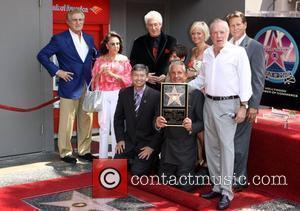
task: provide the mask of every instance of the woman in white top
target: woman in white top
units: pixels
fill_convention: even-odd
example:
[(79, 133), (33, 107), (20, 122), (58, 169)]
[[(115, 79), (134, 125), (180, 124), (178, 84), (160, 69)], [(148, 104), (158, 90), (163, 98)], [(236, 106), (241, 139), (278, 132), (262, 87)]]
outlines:
[(191, 57), (188, 63), (189, 71), (189, 75), (188, 73), (189, 78), (193, 78), (196, 77), (199, 72), (201, 65), (202, 65), (203, 53), (209, 46), (206, 42), (209, 38), (209, 29), (206, 23), (202, 21), (194, 21), (190, 28), (190, 33), (191, 39), (195, 46), (192, 50), (191, 53)]
[[(190, 28), (190, 33), (191, 39), (195, 46), (196, 47), (192, 48), (191, 57), (188, 63), (188, 75), (189, 79), (191, 79), (195, 78), (198, 74), (202, 65), (203, 53), (209, 46), (206, 42), (209, 38), (209, 28), (205, 22), (201, 21), (194, 21)], [(200, 166), (207, 167), (205, 155), (204, 144), (204, 131), (197, 133), (198, 141), (198, 163)]]

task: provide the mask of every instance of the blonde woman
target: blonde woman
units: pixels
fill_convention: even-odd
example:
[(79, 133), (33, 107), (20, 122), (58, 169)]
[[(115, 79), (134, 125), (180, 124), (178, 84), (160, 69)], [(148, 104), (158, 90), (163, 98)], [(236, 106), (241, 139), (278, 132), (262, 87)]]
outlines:
[(189, 78), (193, 78), (196, 77), (200, 69), (202, 62), (203, 57), (203, 53), (209, 46), (206, 42), (209, 38), (209, 29), (206, 23), (202, 21), (194, 21), (190, 28), (190, 33), (191, 39), (195, 46), (196, 47), (192, 48), (190, 61), (189, 61), (188, 65), (189, 69), (188, 76)]
[(98, 113), (98, 120), (100, 128), (99, 131), (100, 138), (99, 149), (99, 158), (108, 158), (108, 144), (109, 134), (111, 131), (112, 154), (109, 156), (114, 157), (115, 153), (116, 141), (114, 129), (114, 115), (118, 99), (119, 90), (130, 85), (131, 83), (131, 66), (129, 61), (126, 56), (121, 54), (123, 46), (121, 36), (115, 32), (109, 32), (104, 38), (101, 44), (100, 49), (100, 57), (96, 61), (92, 71), (92, 75), (94, 79), (94, 83), (93, 85), (94, 89), (101, 90), (103, 98), (103, 106), (102, 111)]
[[(188, 76), (190, 79), (195, 78), (198, 74), (200, 70), (202, 63), (203, 55), (204, 51), (210, 46), (205, 42), (209, 39), (209, 28), (205, 22), (201, 21), (194, 21), (190, 28), (190, 33), (191, 39), (195, 46), (196, 47), (192, 48), (191, 56), (190, 60), (188, 64)], [(198, 143), (198, 163), (200, 166), (207, 167), (206, 158), (205, 159), (204, 140), (204, 131), (197, 133)]]

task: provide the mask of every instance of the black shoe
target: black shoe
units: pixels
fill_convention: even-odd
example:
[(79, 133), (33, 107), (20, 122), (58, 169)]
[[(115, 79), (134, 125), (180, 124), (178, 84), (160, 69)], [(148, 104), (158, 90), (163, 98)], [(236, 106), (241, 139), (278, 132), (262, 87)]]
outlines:
[(77, 160), (77, 159), (72, 156), (66, 156), (62, 158), (61, 159), (61, 160), (67, 163), (69, 163), (76, 164)]
[(230, 200), (229, 200), (228, 196), (224, 195), (222, 195), (218, 204), (217, 209), (222, 210), (226, 209), (228, 208), (230, 204)]
[(91, 162), (94, 160), (92, 159), (97, 159), (97, 157), (92, 155), (91, 153), (88, 153), (84, 155), (78, 155), (79, 158), (86, 161)]
[(207, 199), (211, 199), (216, 198), (221, 196), (221, 194), (217, 192), (212, 191), (207, 193), (201, 194), (201, 197)]

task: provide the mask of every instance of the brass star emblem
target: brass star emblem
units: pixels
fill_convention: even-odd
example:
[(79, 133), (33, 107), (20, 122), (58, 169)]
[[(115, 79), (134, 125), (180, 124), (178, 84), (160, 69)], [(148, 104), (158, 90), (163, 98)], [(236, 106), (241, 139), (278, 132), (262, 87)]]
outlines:
[(177, 87), (173, 86), (172, 92), (165, 93), (169, 98), (169, 100), (167, 106), (171, 105), (173, 102), (179, 105), (179, 106), (183, 106), (182, 105), (180, 101), (180, 97), (185, 93), (181, 93), (177, 92), (176, 88)]

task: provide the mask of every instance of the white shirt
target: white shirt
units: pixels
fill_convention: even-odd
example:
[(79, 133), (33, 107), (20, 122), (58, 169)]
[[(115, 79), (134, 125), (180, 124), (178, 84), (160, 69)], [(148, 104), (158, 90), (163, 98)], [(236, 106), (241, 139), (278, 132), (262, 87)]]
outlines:
[(239, 46), (242, 42), (246, 36), (246, 32), (241, 38), (234, 42), (234, 40), (232, 37), (229, 42), (235, 45)]
[(188, 83), (193, 88), (200, 89), (204, 87), (206, 94), (213, 96), (227, 96), (238, 95), (242, 103), (249, 100), (252, 94), (251, 77), (251, 73), (250, 64), (245, 49), (227, 42), (218, 55), (215, 57), (212, 46), (205, 50), (203, 58), (203, 64), (199, 74), (197, 78)]
[(78, 54), (79, 54), (80, 57), (83, 62), (84, 62), (89, 50), (89, 48), (84, 39), (82, 35), (82, 33), (81, 31), (80, 38), (79, 40), (79, 36), (69, 29), (72, 39)]

